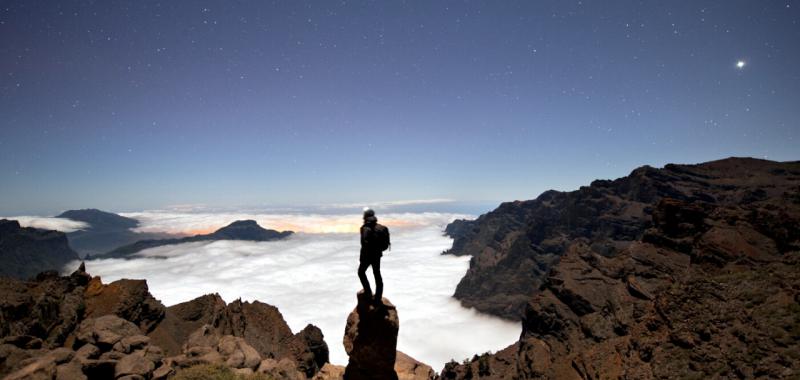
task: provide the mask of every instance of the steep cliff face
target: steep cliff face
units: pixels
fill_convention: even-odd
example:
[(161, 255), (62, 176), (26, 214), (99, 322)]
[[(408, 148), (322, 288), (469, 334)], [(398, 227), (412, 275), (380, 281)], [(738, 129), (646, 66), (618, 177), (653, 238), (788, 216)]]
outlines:
[[(643, 205), (636, 236), (627, 241), (627, 227), (619, 235), (597, 225), (577, 223), (587, 229), (567, 236), (561, 251), (524, 306), (521, 338), (516, 344), (493, 355), (478, 356), (466, 364), (450, 363), (441, 374), (446, 379), (486, 378), (491, 379), (580, 378), (750, 378), (754, 377), (789, 378), (800, 374), (800, 272), (800, 164), (746, 159), (731, 159), (696, 165), (669, 165), (664, 169), (639, 169), (625, 179), (601, 183), (598, 200), (627, 193), (624, 204)], [(541, 223), (534, 217), (523, 228), (528, 237)], [(571, 196), (594, 192), (591, 188), (580, 190)], [(559, 235), (570, 231), (558, 225)], [(532, 250), (540, 249), (542, 244), (533, 244)], [(465, 245), (477, 247), (477, 241)]]
[(49, 270), (61, 271), (68, 263), (79, 260), (77, 253), (70, 248), (65, 234), (60, 232), (27, 227), (23, 228), (17, 221), (1, 219), (0, 225), (0, 277), (9, 277), (21, 279), (25, 279), (35, 276), (41, 272)]
[[(455, 239), (449, 254), (472, 256), (469, 270), (457, 287), (455, 296), (466, 306), (509, 319), (518, 319), (522, 314), (526, 304), (542, 284), (548, 273), (571, 244), (578, 239), (585, 239), (591, 250), (603, 256), (613, 256), (627, 249), (633, 242), (640, 241), (652, 223), (653, 210), (660, 199), (669, 198), (691, 203), (724, 206), (746, 205), (761, 200), (797, 192), (800, 163), (783, 163), (745, 158), (733, 158), (696, 165), (667, 165), (663, 170), (645, 166), (635, 170), (628, 176), (613, 181), (600, 180), (572, 192), (547, 191), (534, 200), (509, 202), (473, 221), (458, 221), (448, 226), (447, 233)], [(791, 227), (773, 222), (771, 226), (790, 235)]]

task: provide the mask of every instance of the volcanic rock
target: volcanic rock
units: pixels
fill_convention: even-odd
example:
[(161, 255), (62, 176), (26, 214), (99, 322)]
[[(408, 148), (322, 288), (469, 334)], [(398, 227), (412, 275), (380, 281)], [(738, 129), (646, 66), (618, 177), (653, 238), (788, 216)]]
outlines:
[[(526, 294), (528, 300), (522, 308), (522, 335), (517, 343), (497, 353), (477, 356), (465, 363), (449, 363), (440, 375), (447, 379), (649, 378), (791, 378), (800, 374), (800, 275), (800, 162), (781, 163), (754, 159), (729, 159), (697, 165), (667, 165), (664, 169), (640, 168), (624, 179), (598, 182), (572, 193), (547, 192), (535, 200), (504, 205), (477, 220), (460, 246), (474, 255), (461, 294), (487, 311), (511, 317), (507, 312), (520, 307), (496, 308), (499, 301)], [(530, 263), (549, 253), (557, 253), (557, 260), (550, 262), (545, 274), (530, 270), (525, 276), (538, 284), (534, 289), (506, 287), (500, 274), (512, 271), (511, 279), (524, 275), (508, 265), (509, 260)], [(495, 286), (513, 294), (495, 298), (480, 289)]]
[(21, 227), (18, 221), (2, 219), (0, 223), (0, 267), (0, 277), (8, 277), (20, 279), (27, 279), (45, 271), (52, 270), (57, 272), (63, 270), (66, 265), (79, 260), (78, 254), (70, 248), (65, 234), (61, 232), (27, 227)]
[(376, 304), (371, 296), (360, 290), (357, 296), (358, 302), (356, 307), (348, 316), (343, 343), (349, 359), (344, 375), (344, 380), (387, 380), (398, 379), (395, 368), (397, 336), (399, 329), (399, 320), (395, 306), (388, 299), (383, 298), (381, 303)]

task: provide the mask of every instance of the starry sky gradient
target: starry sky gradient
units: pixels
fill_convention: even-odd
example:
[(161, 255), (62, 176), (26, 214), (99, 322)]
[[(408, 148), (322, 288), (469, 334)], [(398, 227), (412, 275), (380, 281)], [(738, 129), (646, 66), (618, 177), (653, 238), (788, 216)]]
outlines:
[(219, 205), (296, 204), (442, 198), (469, 201), (529, 199), (548, 189), (571, 190), (596, 178), (616, 178), (643, 164), (692, 163), (734, 156), (752, 156), (780, 160), (800, 160), (797, 138), (800, 131), (800, 3), (793, 1), (399, 1), (306, 2), (278, 1), (0, 1), (0, 213), (53, 213), (64, 209), (94, 207), (122, 211), (192, 203)]

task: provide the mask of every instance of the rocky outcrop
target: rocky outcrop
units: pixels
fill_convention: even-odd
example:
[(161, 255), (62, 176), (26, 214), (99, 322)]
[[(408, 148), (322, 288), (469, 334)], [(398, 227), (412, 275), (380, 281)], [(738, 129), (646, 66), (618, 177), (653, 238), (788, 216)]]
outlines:
[(39, 346), (57, 347), (63, 345), (71, 333), (83, 319), (85, 309), (84, 296), (85, 287), (91, 277), (80, 270), (69, 276), (60, 277), (56, 272), (42, 272), (34, 281), (23, 281), (0, 278), (0, 337), (24, 337), (28, 341), (34, 341)]
[(297, 370), (310, 378), (328, 362), (328, 349), (320, 329), (310, 324), (294, 335), (278, 310), (270, 305), (256, 301), (251, 303), (236, 300), (227, 305), (218, 294), (202, 296), (196, 299), (167, 308), (164, 320), (148, 335), (170, 355), (180, 354), (185, 348), (185, 343), (192, 340), (192, 335), (204, 330), (205, 335), (216, 337), (226, 335), (242, 338), (256, 350), (262, 358), (280, 359), (286, 358), (293, 362)]
[[(636, 229), (641, 230), (632, 240), (622, 239), (629, 235), (604, 232), (600, 224), (585, 224), (578, 219), (574, 225), (589, 229), (564, 239), (562, 250), (524, 306), (520, 341), (497, 353), (477, 356), (465, 363), (449, 363), (441, 374), (446, 379), (631, 378), (791, 378), (800, 374), (800, 361), (795, 353), (800, 350), (800, 233), (800, 163), (783, 163), (746, 159), (730, 159), (698, 165), (669, 165), (663, 169), (638, 169), (626, 179), (600, 182), (567, 197), (596, 192), (598, 201), (613, 196), (630, 207), (642, 203), (641, 210), (646, 217)], [(560, 226), (541, 229), (538, 221), (519, 227), (527, 237), (534, 231), (568, 232)], [(528, 241), (551, 241), (556, 237), (548, 233)], [(507, 251), (488, 249), (478, 254), (492, 252), (504, 257)], [(570, 212), (556, 208), (549, 211), (556, 215)], [(551, 208), (558, 203), (534, 206)], [(464, 245), (475, 247), (476, 240)]]
[(396, 309), (387, 298), (383, 298), (381, 303), (376, 304), (369, 295), (360, 290), (357, 296), (358, 302), (356, 307), (348, 316), (343, 343), (349, 359), (344, 375), (345, 380), (394, 380), (398, 379), (395, 369), (397, 337), (399, 329), (399, 320)]
[[(573, 192), (547, 191), (534, 200), (509, 202), (473, 221), (457, 221), (447, 227), (446, 232), (455, 239), (450, 254), (472, 256), (469, 270), (457, 286), (454, 296), (468, 307), (516, 321), (523, 314), (526, 304), (542, 285), (551, 269), (574, 241), (584, 239), (593, 251), (603, 256), (612, 256), (624, 251), (633, 243), (648, 238), (645, 233), (653, 224), (653, 213), (660, 199), (671, 199), (688, 203), (701, 208), (711, 205), (742, 206), (737, 212), (742, 213), (750, 212), (766, 199), (786, 196), (783, 202), (796, 202), (789, 198), (797, 192), (800, 162), (783, 163), (746, 158), (732, 158), (696, 165), (666, 165), (662, 170), (646, 166), (634, 170), (629, 176), (614, 180), (598, 180)], [(758, 229), (774, 239), (784, 252), (797, 242), (797, 226), (783, 223), (779, 210), (761, 210)], [(683, 226), (673, 226), (678, 230), (690, 227), (698, 222), (690, 210), (684, 210), (685, 214), (678, 215)], [(664, 223), (670, 223), (671, 211), (665, 208)], [(675, 240), (663, 242), (680, 245), (686, 242)], [(710, 261), (719, 253), (706, 252)]]
[(103, 255), (102, 258), (128, 258), (132, 255), (142, 250), (161, 246), (202, 241), (233, 240), (262, 241), (270, 241), (283, 239), (293, 234), (293, 231), (277, 231), (269, 229), (265, 229), (258, 225), (256, 221), (250, 220), (240, 220), (232, 223), (210, 234), (197, 235), (181, 238), (159, 239), (141, 240), (131, 244), (119, 247)]
[(20, 279), (25, 279), (35, 276), (41, 272), (50, 270), (61, 271), (69, 263), (79, 260), (77, 253), (70, 248), (65, 234), (61, 232), (27, 227), (21, 227), (18, 221), (2, 219), (0, 223), (0, 267), (0, 277), (8, 277)]
[(57, 273), (43, 273), (34, 281), (0, 279), (0, 368), (0, 377), (7, 375), (11, 378), (89, 378), (164, 379), (182, 369), (199, 364), (221, 365), (233, 369), (237, 374), (266, 373), (278, 379), (304, 379), (313, 377), (328, 361), (328, 348), (318, 327), (310, 325), (294, 335), (277, 309), (264, 303), (235, 301), (227, 305), (218, 295), (207, 295), (186, 303), (166, 308), (148, 292), (146, 281), (121, 280), (106, 284), (86, 274), (82, 267), (70, 276), (59, 277)]

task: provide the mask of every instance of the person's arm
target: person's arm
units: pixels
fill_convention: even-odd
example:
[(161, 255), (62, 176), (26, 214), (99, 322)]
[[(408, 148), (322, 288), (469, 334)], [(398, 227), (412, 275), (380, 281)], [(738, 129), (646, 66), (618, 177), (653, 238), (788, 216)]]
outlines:
[(368, 241), (367, 232), (368, 234), (368, 229), (363, 226), (360, 229), (360, 236), (361, 246), (362, 248), (367, 247)]

